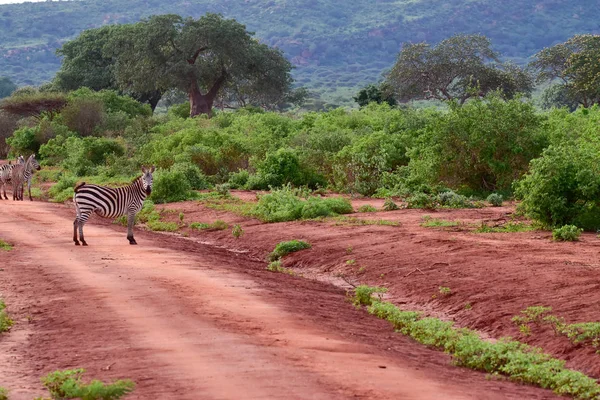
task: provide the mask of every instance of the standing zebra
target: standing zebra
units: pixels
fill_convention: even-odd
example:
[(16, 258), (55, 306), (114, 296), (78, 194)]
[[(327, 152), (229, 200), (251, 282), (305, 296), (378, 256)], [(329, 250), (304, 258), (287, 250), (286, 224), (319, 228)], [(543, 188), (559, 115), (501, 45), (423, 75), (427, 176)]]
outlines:
[(28, 182), (29, 196), (30, 201), (33, 201), (31, 194), (31, 181), (33, 173), (33, 169), (40, 170), (40, 165), (35, 158), (35, 154), (31, 154), (27, 159), (24, 164), (20, 164), (16, 165), (13, 169), (11, 178), (12, 182), (13, 190), (13, 200), (23, 200), (23, 196), (24, 186), (25, 182)]
[[(11, 163), (0, 166), (0, 182), (1, 188), (4, 193), (4, 199), (8, 200), (6, 193), (6, 185), (11, 182), (12, 172), (15, 166), (19, 164), (25, 164), (25, 159), (20, 155), (17, 159), (17, 164), (11, 164)], [(2, 199), (1, 194), (0, 195), (0, 199)]]
[(80, 244), (77, 238), (77, 229), (79, 226), (79, 235), (82, 245), (87, 246), (83, 233), (83, 225), (85, 224), (92, 212), (106, 218), (116, 218), (124, 215), (128, 215), (128, 229), (127, 238), (132, 246), (137, 244), (133, 235), (133, 228), (136, 214), (141, 210), (144, 199), (151, 194), (153, 179), (152, 173), (156, 170), (153, 165), (151, 168), (142, 167), (142, 176), (136, 179), (128, 186), (113, 188), (83, 183), (79, 184), (75, 189), (74, 200), (77, 214), (73, 224), (74, 228), (73, 240), (76, 246)]

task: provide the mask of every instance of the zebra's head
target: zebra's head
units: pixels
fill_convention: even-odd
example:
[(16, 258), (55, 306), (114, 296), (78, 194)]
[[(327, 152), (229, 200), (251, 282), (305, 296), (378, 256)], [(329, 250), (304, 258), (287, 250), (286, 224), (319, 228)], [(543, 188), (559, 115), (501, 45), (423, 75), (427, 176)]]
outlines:
[(17, 157), (17, 164), (24, 164), (25, 162), (25, 160), (23, 156), (22, 155), (19, 155), (18, 159)]
[(152, 191), (153, 177), (152, 175), (155, 170), (154, 166), (147, 168), (146, 167), (142, 167), (142, 172), (143, 174), (141, 178), (143, 188), (148, 196), (149, 195), (150, 195)]
[(32, 169), (40, 170), (41, 168), (40, 164), (38, 162), (35, 157), (35, 154), (33, 154), (28, 158), (27, 163), (28, 161)]

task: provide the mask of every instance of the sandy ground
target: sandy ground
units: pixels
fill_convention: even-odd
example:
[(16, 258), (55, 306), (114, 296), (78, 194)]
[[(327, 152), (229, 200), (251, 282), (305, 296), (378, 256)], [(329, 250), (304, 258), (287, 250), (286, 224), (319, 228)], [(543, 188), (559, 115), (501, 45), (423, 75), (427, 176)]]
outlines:
[[(484, 374), (452, 366), (448, 356), (426, 348), (392, 331), (388, 324), (354, 308), (346, 299), (344, 290), (327, 283), (265, 271), (262, 247), (273, 245), (258, 234), (247, 234), (234, 246), (200, 243), (196, 240), (137, 231), (138, 247), (127, 244), (125, 228), (95, 219), (85, 227), (89, 247), (75, 247), (72, 242), (72, 211), (67, 206), (36, 202), (2, 202), (0, 237), (16, 247), (5, 254), (0, 269), (0, 291), (16, 324), (10, 333), (0, 336), (0, 385), (11, 390), (11, 399), (26, 399), (45, 394), (38, 378), (54, 370), (81, 367), (88, 371), (87, 377), (105, 380), (130, 377), (138, 385), (131, 399), (525, 399), (555, 398), (547, 391), (503, 381), (487, 380)], [(276, 241), (287, 239), (294, 232), (287, 232)], [(315, 226), (297, 224), (312, 232)], [(318, 246), (306, 254), (318, 254)], [(238, 250), (245, 246), (255, 250)], [(270, 234), (276, 235), (272, 224)]]

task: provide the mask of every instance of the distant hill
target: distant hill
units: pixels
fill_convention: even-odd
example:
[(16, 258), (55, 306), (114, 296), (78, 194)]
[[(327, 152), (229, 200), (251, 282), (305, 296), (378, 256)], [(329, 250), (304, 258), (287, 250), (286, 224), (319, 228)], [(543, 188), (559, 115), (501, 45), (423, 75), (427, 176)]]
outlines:
[(175, 13), (197, 17), (207, 12), (215, 12), (243, 23), (267, 44), (280, 47), (296, 67), (294, 75), (298, 83), (319, 92), (329, 103), (346, 104), (359, 87), (378, 80), (384, 70), (392, 65), (403, 41), (437, 42), (455, 33), (482, 33), (491, 39), (495, 48), (506, 57), (522, 62), (542, 48), (564, 40), (577, 33), (600, 33), (600, 8), (588, 0), (447, 0), (441, 1), (421, 0), (242, 0), (75, 0), (5, 5), (0, 6), (0, 76), (6, 75), (20, 85), (36, 85), (51, 79), (61, 64), (54, 51), (66, 40), (73, 38), (82, 30), (109, 24), (134, 22), (153, 14)]

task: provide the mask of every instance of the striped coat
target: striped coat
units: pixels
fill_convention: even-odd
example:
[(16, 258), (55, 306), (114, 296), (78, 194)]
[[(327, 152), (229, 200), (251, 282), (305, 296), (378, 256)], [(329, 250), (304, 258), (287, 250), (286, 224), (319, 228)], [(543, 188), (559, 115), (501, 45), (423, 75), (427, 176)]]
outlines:
[[(100, 216), (108, 218), (115, 218), (126, 215), (128, 216), (128, 231), (127, 238), (131, 244), (137, 244), (133, 235), (133, 227), (136, 215), (141, 209), (144, 201), (147, 196), (151, 194), (153, 178), (154, 167), (148, 168), (142, 167), (143, 174), (129, 185), (123, 187), (113, 188), (102, 186), (82, 183), (75, 188), (74, 201), (76, 209), (76, 217), (74, 221), (74, 229), (73, 240), (76, 245), (80, 245), (79, 241), (85, 246), (87, 245), (83, 233), (83, 226), (87, 221), (92, 213), (96, 213)], [(79, 239), (77, 237), (77, 231), (79, 227)]]
[(24, 164), (19, 164), (14, 167), (11, 178), (12, 182), (13, 190), (13, 200), (23, 200), (23, 194), (25, 181), (28, 184), (29, 196), (30, 201), (32, 201), (31, 190), (31, 181), (33, 174), (34, 169), (36, 170), (40, 170), (40, 165), (35, 158), (35, 154), (31, 154), (27, 159)]
[[(24, 164), (25, 160), (22, 156), (18, 156), (16, 164), (7, 164), (0, 166), (0, 188), (4, 195), (4, 199), (8, 200), (6, 193), (6, 185), (12, 182), (11, 180), (12, 176), (12, 172), (15, 166), (19, 164)], [(1, 194), (0, 199), (2, 199)]]

